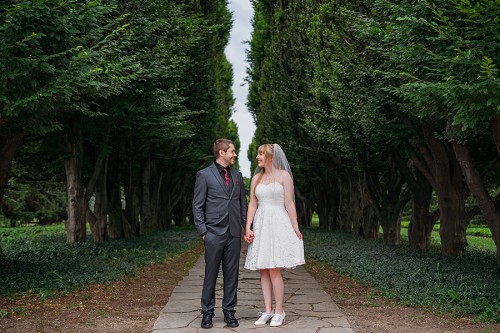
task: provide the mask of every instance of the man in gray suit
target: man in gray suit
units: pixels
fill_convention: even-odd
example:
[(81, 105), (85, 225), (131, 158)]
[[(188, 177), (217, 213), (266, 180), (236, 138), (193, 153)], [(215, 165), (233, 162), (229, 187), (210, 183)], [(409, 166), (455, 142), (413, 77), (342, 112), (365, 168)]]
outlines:
[(224, 320), (229, 327), (237, 327), (239, 324), (235, 317), (235, 308), (237, 301), (237, 292), (242, 229), (245, 229), (247, 204), (242, 174), (230, 168), (236, 157), (234, 143), (226, 139), (219, 139), (213, 144), (215, 163), (197, 173), (192, 207), (195, 226), (198, 233), (203, 239), (205, 247), (205, 275), (201, 298), (202, 316), (201, 328), (211, 328), (215, 305), (215, 289), (219, 268), (222, 262), (223, 280), (223, 291), (222, 310), (224, 314)]

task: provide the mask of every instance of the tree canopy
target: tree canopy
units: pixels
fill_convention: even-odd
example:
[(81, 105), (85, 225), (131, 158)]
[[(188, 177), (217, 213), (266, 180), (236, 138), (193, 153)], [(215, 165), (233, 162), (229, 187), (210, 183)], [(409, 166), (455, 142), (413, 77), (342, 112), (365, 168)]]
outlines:
[[(311, 211), (318, 212), (320, 228), (348, 231), (368, 239), (377, 239), (380, 226), (387, 244), (399, 244), (402, 211), (411, 211), (410, 245), (416, 248), (429, 249), (431, 228), (439, 221), (443, 255), (465, 255), (467, 243), (464, 231), (475, 216), (488, 224), (498, 248), (500, 244), (500, 214), (498, 193), (500, 120), (498, 64), (500, 39), (497, 27), (500, 8), (498, 1), (391, 1), (383, 0), (361, 1), (316, 0), (288, 1), (259, 0), (254, 2), (255, 13), (249, 60), (251, 64), (249, 105), (258, 126), (252, 149), (262, 142), (278, 142), (283, 145), (298, 175), (296, 185), (304, 224), (308, 224)], [(433, 193), (437, 199), (437, 209), (431, 207)]]
[[(2, 203), (8, 182), (11, 190), (38, 182), (64, 182), (67, 212), (59, 217), (66, 220), (67, 242), (72, 243), (86, 241), (86, 223), (90, 224), (93, 239), (98, 242), (168, 228), (173, 223), (182, 225), (188, 222), (194, 177), (197, 170), (212, 161), (212, 144), (218, 137), (227, 137), (239, 143), (236, 124), (229, 120), (232, 110), (232, 69), (224, 55), (232, 20), (225, 1), (127, 1), (111, 0), (61, 1), (43, 0), (35, 3), (28, 1), (3, 2), (0, 6), (1, 33), (0, 72), (2, 80), (0, 92), (0, 202), (3, 209), (15, 215), (15, 203), (8, 192), (6, 201)], [(44, 152), (38, 164), (30, 161)]]

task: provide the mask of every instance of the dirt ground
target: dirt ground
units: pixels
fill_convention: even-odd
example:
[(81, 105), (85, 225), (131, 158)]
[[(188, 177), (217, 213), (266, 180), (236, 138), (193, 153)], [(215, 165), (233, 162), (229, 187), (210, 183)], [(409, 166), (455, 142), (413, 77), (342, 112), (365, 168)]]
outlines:
[[(204, 250), (199, 246), (185, 255), (174, 258), (166, 262), (145, 267), (136, 275), (108, 285), (93, 285), (81, 290), (59, 297), (41, 301), (33, 297), (13, 299), (0, 298), (0, 310), (4, 311), (8, 308), (14, 308), (15, 312), (8, 317), (0, 319), (0, 333), (29, 333), (33, 332), (68, 333), (138, 333), (151, 332), (155, 321), (177, 283), (187, 272)], [(348, 318), (356, 333), (449, 333), (454, 332), (487, 333), (500, 332), (500, 325), (471, 324), (471, 319), (455, 318), (434, 314), (424, 309), (403, 306), (394, 301), (375, 296), (373, 291), (348, 278), (337, 274), (332, 269), (310, 259), (306, 267), (331, 296)]]

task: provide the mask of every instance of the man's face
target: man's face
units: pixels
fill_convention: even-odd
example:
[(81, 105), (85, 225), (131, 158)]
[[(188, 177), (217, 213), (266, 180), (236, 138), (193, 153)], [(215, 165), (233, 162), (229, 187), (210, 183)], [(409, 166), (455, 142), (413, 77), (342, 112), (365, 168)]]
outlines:
[(228, 165), (232, 165), (235, 163), (235, 159), (237, 155), (233, 144), (229, 144), (229, 147), (227, 151), (225, 152), (223, 152), (223, 158), (227, 166)]

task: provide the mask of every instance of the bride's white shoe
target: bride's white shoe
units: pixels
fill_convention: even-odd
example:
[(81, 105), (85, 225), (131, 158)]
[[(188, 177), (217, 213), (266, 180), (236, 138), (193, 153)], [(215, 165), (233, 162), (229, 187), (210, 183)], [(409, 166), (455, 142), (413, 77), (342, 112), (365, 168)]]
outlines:
[(274, 312), (259, 312), (260, 317), (254, 324), (258, 326), (265, 325), (268, 321), (272, 319), (274, 315)]
[(271, 321), (270, 326), (274, 327), (277, 326), (281, 326), (285, 320), (285, 313), (284, 310), (282, 314), (275, 313)]

